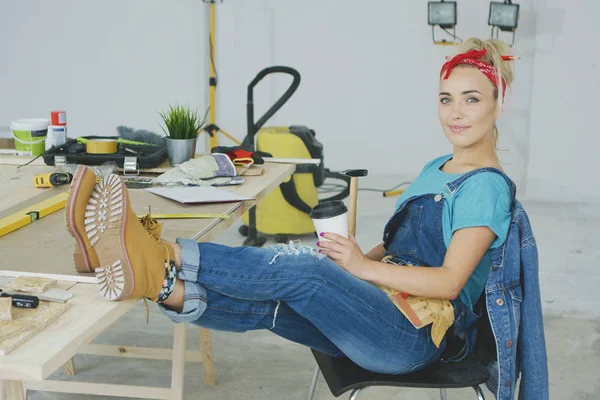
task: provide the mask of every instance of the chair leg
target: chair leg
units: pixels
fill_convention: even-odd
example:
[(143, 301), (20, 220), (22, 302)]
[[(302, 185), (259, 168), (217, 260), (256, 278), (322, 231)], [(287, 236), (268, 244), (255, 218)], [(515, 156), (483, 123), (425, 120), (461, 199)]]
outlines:
[(473, 388), (475, 391), (477, 395), (478, 400), (485, 400), (484, 394), (479, 386), (473, 386)]
[(314, 396), (319, 375), (320, 370), (318, 364), (315, 367), (312, 377), (309, 389), (308, 398), (308, 400), (312, 400)]
[(353, 390), (349, 398), (349, 400), (355, 400), (357, 399), (360, 392), (361, 392), (362, 388), (358, 388)]
[(447, 400), (446, 389), (444, 388), (440, 388), (440, 399), (443, 400)]

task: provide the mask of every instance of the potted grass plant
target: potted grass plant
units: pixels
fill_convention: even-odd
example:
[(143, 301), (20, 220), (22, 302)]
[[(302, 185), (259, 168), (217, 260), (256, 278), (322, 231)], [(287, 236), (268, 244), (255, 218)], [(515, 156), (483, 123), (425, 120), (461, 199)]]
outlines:
[(208, 109), (202, 118), (197, 111), (181, 105), (170, 106), (168, 110), (159, 113), (163, 120), (165, 127), (161, 127), (167, 136), (165, 137), (167, 151), (171, 166), (176, 166), (194, 157), (196, 153), (196, 149), (197, 139), (202, 130), (207, 124)]

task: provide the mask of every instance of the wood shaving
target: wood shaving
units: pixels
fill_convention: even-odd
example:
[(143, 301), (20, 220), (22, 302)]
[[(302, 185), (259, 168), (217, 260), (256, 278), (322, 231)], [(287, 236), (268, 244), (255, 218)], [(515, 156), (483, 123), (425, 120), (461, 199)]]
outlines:
[(23, 276), (14, 278), (11, 283), (11, 288), (16, 291), (31, 293), (42, 293), (49, 289), (57, 284), (56, 280), (38, 277), (32, 277)]

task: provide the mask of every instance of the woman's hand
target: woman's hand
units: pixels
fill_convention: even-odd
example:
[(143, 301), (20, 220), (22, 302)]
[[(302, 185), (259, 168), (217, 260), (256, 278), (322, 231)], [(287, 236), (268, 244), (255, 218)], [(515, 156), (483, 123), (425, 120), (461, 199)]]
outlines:
[(365, 279), (368, 267), (368, 259), (361, 250), (353, 235), (349, 233), (349, 239), (334, 233), (325, 232), (321, 236), (332, 241), (321, 241), (317, 242), (321, 253), (326, 255), (340, 266), (355, 276), (361, 279)]

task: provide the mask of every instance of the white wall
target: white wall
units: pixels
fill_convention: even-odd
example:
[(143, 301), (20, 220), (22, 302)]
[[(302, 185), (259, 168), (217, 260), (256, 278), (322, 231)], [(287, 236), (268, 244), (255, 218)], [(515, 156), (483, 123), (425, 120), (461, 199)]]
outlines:
[(544, 200), (577, 198), (592, 201), (600, 199), (600, 177), (597, 164), (600, 151), (600, 139), (598, 124), (598, 114), (600, 110), (600, 54), (598, 43), (600, 36), (598, 17), (600, 13), (600, 3), (592, 0), (577, 0), (569, 3), (557, 0), (542, 0), (538, 6), (537, 35), (534, 82), (532, 93), (530, 163), (528, 171), (529, 185), (528, 195)]
[[(314, 128), (325, 147), (326, 166), (335, 169), (365, 167), (373, 173), (415, 175), (429, 159), (451, 151), (437, 120), (437, 78), (444, 56), (451, 48), (432, 45), (426, 2), (387, 0), (368, 2), (356, 0), (226, 0), (217, 6), (216, 62), (220, 80), (217, 101), (217, 124), (240, 139), (246, 134), (245, 106), (247, 85), (260, 69), (275, 64), (292, 66), (302, 73), (302, 84), (288, 104), (268, 123), (274, 125), (304, 124)], [(208, 48), (207, 5), (198, 0), (161, 1), (157, 0), (115, 0), (96, 2), (30, 0), (26, 2), (1, 2), (0, 15), (9, 16), (0, 27), (0, 47), (4, 56), (0, 65), (0, 127), (19, 117), (47, 115), (51, 109), (67, 109), (70, 135), (114, 134), (117, 124), (159, 131), (157, 111), (176, 101), (204, 109), (208, 104), (207, 92)], [(566, 200), (581, 198), (592, 200), (600, 199), (600, 186), (593, 168), (582, 168), (595, 156), (598, 140), (593, 131), (592, 117), (599, 84), (596, 71), (599, 55), (590, 49), (595, 44), (581, 39), (599, 34), (592, 20), (600, 11), (596, 0), (578, 0), (567, 4), (556, 0), (522, 0), (515, 52), (524, 58), (515, 63), (516, 78), (500, 124), (501, 146), (510, 150), (500, 154), (506, 169), (518, 185), (520, 194), (536, 198)], [(457, 35), (463, 38), (471, 36), (490, 37), (487, 20), (489, 2), (474, 0), (460, 0)], [(268, 78), (256, 89), (255, 100), (257, 118), (287, 88), (287, 78)], [(510, 36), (504, 32), (500, 37), (509, 41)]]
[(34, 1), (4, 1), (0, 3), (0, 13), (4, 22), (0, 25), (0, 46), (2, 56), (0, 68), (0, 125), (8, 125), (12, 119), (31, 117), (49, 117), (50, 110), (65, 109), (67, 113), (69, 136), (94, 135), (116, 135), (116, 126), (122, 125), (159, 130), (157, 111), (166, 108), (169, 102), (179, 102), (195, 106), (202, 104), (205, 91), (205, 42), (200, 34), (205, 24), (204, 3), (193, 0), (179, 0), (175, 2), (156, 0), (132, 1), (109, 0), (100, 2), (64, 0), (50, 2), (38, 0)]

